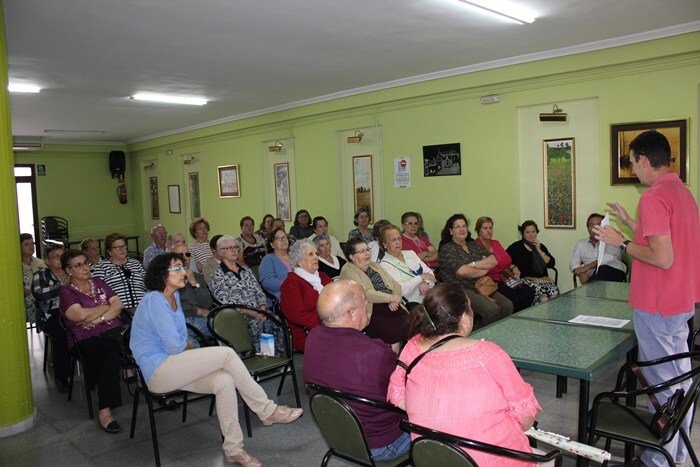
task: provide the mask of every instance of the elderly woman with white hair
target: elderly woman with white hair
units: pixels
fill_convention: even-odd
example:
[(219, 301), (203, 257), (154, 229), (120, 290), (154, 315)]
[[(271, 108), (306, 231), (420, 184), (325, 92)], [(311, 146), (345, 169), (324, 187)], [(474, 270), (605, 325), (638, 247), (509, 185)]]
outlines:
[(304, 351), (307, 331), (320, 324), (318, 313), (316, 308), (320, 291), (328, 284), (332, 282), (331, 278), (323, 272), (319, 272), (319, 259), (316, 247), (312, 242), (306, 239), (302, 239), (293, 244), (289, 252), (290, 261), (294, 268), (281, 285), (281, 304), (282, 310), (287, 320), (292, 334), (293, 348), (300, 352)]
[(266, 297), (260, 285), (249, 268), (238, 263), (238, 258), (242, 248), (241, 240), (225, 234), (216, 242), (217, 252), (221, 259), (220, 267), (214, 270), (211, 278), (210, 289), (213, 297), (219, 302), (223, 304), (240, 305), (250, 307), (241, 310), (248, 324), (248, 330), (256, 352), (260, 352), (260, 334), (264, 332), (275, 335), (275, 348), (278, 355), (284, 355), (284, 346), (283, 331), (275, 326), (271, 321), (267, 321), (265, 314), (254, 311), (253, 309), (266, 310)]

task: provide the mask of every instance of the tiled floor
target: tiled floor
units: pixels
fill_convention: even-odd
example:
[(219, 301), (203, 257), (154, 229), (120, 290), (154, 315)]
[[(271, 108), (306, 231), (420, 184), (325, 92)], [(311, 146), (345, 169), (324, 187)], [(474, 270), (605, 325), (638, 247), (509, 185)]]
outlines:
[[(123, 396), (124, 405), (113, 412), (124, 428), (121, 434), (109, 435), (98, 429), (97, 422), (88, 419), (83, 385), (76, 385), (72, 402), (66, 402), (66, 395), (57, 392), (50, 376), (42, 372), (43, 336), (32, 334), (29, 339), (34, 398), (37, 412), (35, 424), (32, 429), (11, 437), (0, 438), (0, 466), (27, 467), (52, 466), (146, 466), (154, 464), (146, 407), (140, 403), (135, 439), (129, 439), (128, 428), (131, 416), (132, 399), (124, 385)], [(189, 406), (187, 423), (180, 423), (180, 412), (160, 412), (157, 417), (162, 466), (225, 466), (216, 416), (207, 417), (208, 402), (198, 402)], [(314, 423), (309, 411), (293, 425), (262, 426), (253, 416), (253, 437), (245, 440), (247, 450), (268, 466), (318, 466), (327, 448)], [(577, 414), (578, 384), (570, 380), (568, 393), (561, 399), (555, 399), (555, 377), (529, 372), (523, 372), (523, 377), (534, 386), (538, 398), (545, 411), (538, 417), (541, 428), (567, 435), (575, 435)], [(613, 387), (617, 368), (612, 368), (591, 385), (591, 395)], [(291, 383), (286, 383), (282, 395), (276, 399), (285, 404), (295, 405)], [(695, 446), (700, 446), (700, 423), (696, 418), (692, 438)], [(276, 391), (276, 380), (262, 385), (273, 398)], [(296, 356), (297, 371), (300, 375), (304, 357)], [(613, 454), (621, 457), (621, 445), (614, 445)], [(574, 458), (567, 457), (564, 463), (567, 467), (575, 465)], [(303, 408), (308, 409), (308, 397), (302, 395)], [(330, 465), (346, 465), (336, 459)]]

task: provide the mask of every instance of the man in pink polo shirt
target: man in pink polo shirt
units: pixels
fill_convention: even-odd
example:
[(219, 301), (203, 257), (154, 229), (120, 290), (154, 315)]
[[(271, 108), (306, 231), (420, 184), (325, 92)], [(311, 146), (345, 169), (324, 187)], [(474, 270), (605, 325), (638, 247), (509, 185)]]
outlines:
[[(594, 229), (597, 238), (626, 252), (633, 258), (629, 304), (634, 309), (633, 320), (639, 348), (639, 360), (646, 361), (688, 351), (687, 341), (688, 333), (687, 321), (693, 317), (695, 303), (700, 301), (700, 250), (697, 245), (700, 238), (700, 221), (697, 204), (691, 193), (670, 167), (670, 145), (663, 135), (655, 131), (646, 131), (635, 138), (630, 144), (630, 159), (634, 173), (642, 183), (650, 187), (641, 196), (638, 207), (638, 219), (634, 220), (618, 202), (608, 203), (618, 218), (635, 233), (634, 240), (626, 240), (620, 232), (610, 227)], [(691, 370), (691, 362), (687, 359), (642, 370), (650, 386), (660, 383)], [(677, 435), (665, 448), (675, 459), (676, 463), (684, 461), (688, 453)], [(644, 465), (666, 465), (665, 459), (659, 454), (645, 451), (641, 458)], [(673, 391), (669, 390), (658, 394), (659, 403), (663, 404)], [(689, 433), (689, 416), (683, 424)]]

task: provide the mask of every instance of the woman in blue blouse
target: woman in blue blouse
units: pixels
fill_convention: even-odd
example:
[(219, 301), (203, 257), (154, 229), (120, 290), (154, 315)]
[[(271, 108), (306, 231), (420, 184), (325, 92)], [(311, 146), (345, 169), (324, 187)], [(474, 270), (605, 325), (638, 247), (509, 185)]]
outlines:
[(223, 447), (227, 462), (240, 464), (247, 467), (256, 467), (262, 464), (243, 450), (243, 436), (238, 421), (237, 390), (250, 409), (258, 415), (264, 425), (293, 422), (302, 415), (303, 410), (275, 404), (267, 396), (262, 388), (255, 382), (234, 350), (228, 347), (217, 347), (195, 348), (192, 341), (188, 339), (184, 315), (181, 306), (178, 290), (185, 286), (186, 272), (182, 255), (174, 253), (166, 253), (155, 258), (149, 265), (145, 281), (148, 292), (139, 304), (133, 319), (130, 346), (137, 362), (143, 373), (150, 390), (157, 392), (168, 392), (180, 389), (203, 394), (215, 394), (217, 414), (224, 438)]
[(292, 270), (292, 266), (289, 257), (289, 239), (282, 228), (273, 229), (267, 240), (268, 249), (269, 253), (263, 258), (259, 269), (260, 281), (265, 289), (279, 300), (281, 295), (280, 290), (281, 285)]

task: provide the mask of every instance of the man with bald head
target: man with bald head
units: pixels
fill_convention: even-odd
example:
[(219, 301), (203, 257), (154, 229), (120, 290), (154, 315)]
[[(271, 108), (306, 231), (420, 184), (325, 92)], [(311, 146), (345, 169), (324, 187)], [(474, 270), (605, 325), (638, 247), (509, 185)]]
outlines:
[[(389, 378), (396, 366), (397, 357), (389, 345), (378, 339), (370, 338), (361, 332), (369, 324), (364, 291), (361, 285), (351, 280), (339, 280), (324, 287), (319, 296), (317, 307), (321, 325), (312, 329), (307, 337), (304, 356), (304, 378), (308, 382), (381, 401), (386, 401)], [(401, 415), (361, 404), (349, 402), (363, 426), (374, 461), (391, 460), (408, 452), (410, 445), (410, 436), (400, 429)]]

